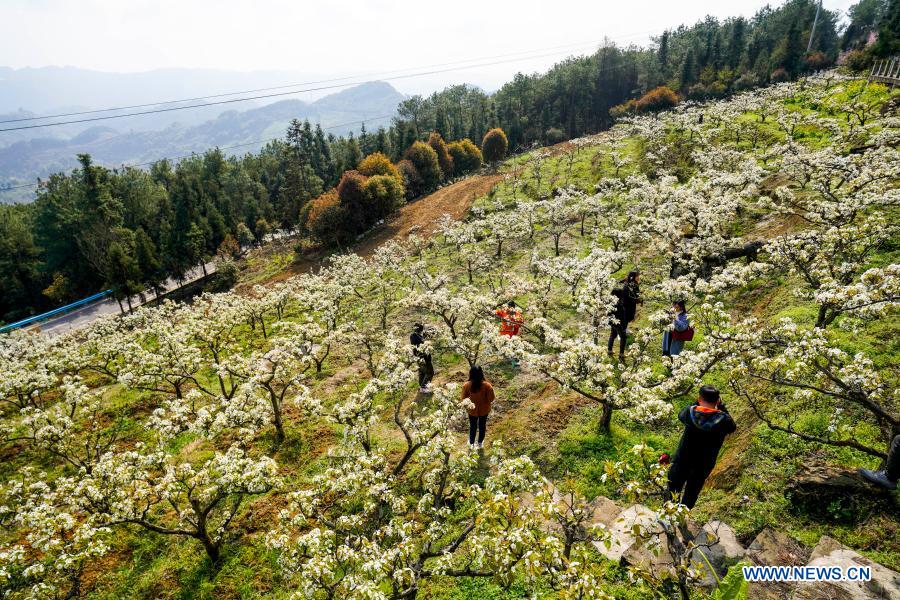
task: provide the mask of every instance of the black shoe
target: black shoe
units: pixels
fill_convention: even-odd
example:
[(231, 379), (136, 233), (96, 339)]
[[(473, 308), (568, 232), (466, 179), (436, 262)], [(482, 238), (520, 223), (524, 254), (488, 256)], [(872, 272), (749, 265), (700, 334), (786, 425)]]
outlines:
[(893, 490), (897, 489), (897, 482), (890, 479), (884, 470), (875, 471), (866, 469), (858, 469), (859, 474), (870, 482), (874, 484), (889, 490)]

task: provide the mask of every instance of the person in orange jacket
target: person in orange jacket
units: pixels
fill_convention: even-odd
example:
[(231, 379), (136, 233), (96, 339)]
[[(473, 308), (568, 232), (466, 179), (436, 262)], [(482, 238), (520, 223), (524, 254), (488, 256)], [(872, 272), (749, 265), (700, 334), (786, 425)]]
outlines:
[[(520, 329), (524, 322), (524, 319), (521, 311), (514, 301), (510, 300), (506, 305), (497, 309), (495, 313), (500, 319), (500, 335), (512, 337), (519, 335)], [(518, 367), (519, 362), (514, 358), (512, 361), (512, 367)]]
[(510, 301), (505, 305), (495, 310), (495, 314), (501, 319), (500, 328), (500, 334), (512, 337), (518, 335), (521, 327), (524, 322), (522, 313), (514, 301)]
[(469, 448), (476, 449), (476, 432), (477, 434), (477, 448), (482, 450), (486, 431), (486, 424), (494, 399), (494, 391), (492, 385), (485, 378), (483, 370), (480, 366), (471, 366), (469, 373), (469, 379), (464, 385), (462, 391), (462, 399), (471, 401), (471, 408), (468, 408), (469, 422)]

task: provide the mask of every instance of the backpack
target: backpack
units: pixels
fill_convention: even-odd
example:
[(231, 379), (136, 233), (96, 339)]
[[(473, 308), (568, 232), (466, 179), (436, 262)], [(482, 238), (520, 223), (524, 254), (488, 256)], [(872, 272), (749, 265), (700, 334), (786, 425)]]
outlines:
[(694, 336), (694, 328), (690, 326), (683, 331), (673, 330), (671, 334), (671, 339), (674, 341), (692, 341)]

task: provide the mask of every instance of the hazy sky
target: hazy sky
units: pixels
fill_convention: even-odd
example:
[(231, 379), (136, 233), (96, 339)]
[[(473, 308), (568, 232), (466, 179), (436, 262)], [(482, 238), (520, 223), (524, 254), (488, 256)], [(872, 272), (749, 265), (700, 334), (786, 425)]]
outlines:
[[(606, 37), (621, 43), (643, 43), (666, 28), (694, 22), (708, 14), (720, 17), (739, 15), (749, 16), (766, 3), (761, 0), (669, 0), (604, 2), (600, 0), (456, 0), (448, 2), (373, 0), (0, 0), (0, 64), (13, 67), (72, 66), (108, 71), (139, 71), (169, 67), (207, 67), (234, 70), (289, 70), (311, 75), (331, 76), (366, 74), (516, 53), (551, 54), (547, 56), (392, 82), (400, 91), (417, 92), (457, 82), (471, 82), (492, 90), (518, 71), (542, 70), (568, 53), (584, 54)], [(825, 0), (824, 7), (845, 11), (854, 0)]]

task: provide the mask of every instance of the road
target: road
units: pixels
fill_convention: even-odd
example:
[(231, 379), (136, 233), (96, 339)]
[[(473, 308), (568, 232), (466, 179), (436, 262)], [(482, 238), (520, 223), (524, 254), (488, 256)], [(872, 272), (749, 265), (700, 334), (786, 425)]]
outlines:
[[(108, 298), (93, 304), (85, 306), (49, 320), (38, 323), (28, 328), (29, 331), (40, 332), (51, 336), (61, 334), (82, 327), (103, 316), (121, 313), (118, 302), (113, 298)], [(179, 282), (170, 278), (161, 287), (166, 293), (204, 277), (203, 269), (199, 266), (187, 273), (184, 280)], [(210, 262), (205, 265), (208, 274), (214, 273), (216, 269), (215, 262)], [(132, 306), (135, 308), (143, 304), (140, 297), (132, 297)], [(151, 291), (144, 294), (146, 302), (154, 300), (156, 295)]]

